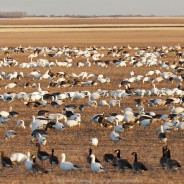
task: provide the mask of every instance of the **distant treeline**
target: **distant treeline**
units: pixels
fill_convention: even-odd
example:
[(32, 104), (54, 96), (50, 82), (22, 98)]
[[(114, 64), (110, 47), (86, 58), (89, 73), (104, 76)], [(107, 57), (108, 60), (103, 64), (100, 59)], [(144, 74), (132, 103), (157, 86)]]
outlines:
[(98, 17), (155, 17), (155, 15), (150, 15), (146, 16), (140, 15), (52, 15), (48, 16), (44, 15), (32, 15), (29, 17), (64, 17), (79, 18), (91, 18), (95, 17), (93, 18)]
[(139, 15), (66, 15), (68, 14), (64, 15), (42, 15), (44, 14), (40, 15), (28, 15), (27, 12), (13, 11), (11, 12), (0, 12), (0, 18), (15, 18), (32, 17), (63, 17), (80, 18), (89, 18), (106, 17), (156, 17), (156, 15), (141, 15), (137, 14)]
[(12, 12), (0, 12), (0, 18), (18, 18), (27, 17), (27, 13), (25, 12), (14, 11)]

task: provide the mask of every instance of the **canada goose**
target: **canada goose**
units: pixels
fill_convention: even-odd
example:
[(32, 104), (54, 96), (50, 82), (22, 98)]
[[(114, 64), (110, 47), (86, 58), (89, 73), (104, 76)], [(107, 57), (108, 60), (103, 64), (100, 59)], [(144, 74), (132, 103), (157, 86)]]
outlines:
[(51, 171), (52, 169), (52, 165), (54, 164), (58, 165), (59, 163), (58, 159), (54, 154), (54, 147), (52, 150), (52, 153), (49, 158), (49, 162), (51, 165)]
[(1, 151), (1, 161), (3, 168), (6, 167), (13, 167), (13, 164), (10, 158), (6, 156), (4, 156), (4, 151)]
[(69, 162), (65, 162), (66, 157), (65, 153), (62, 153), (61, 157), (60, 168), (62, 170), (68, 171), (73, 170), (79, 169), (79, 167), (78, 166), (73, 164), (74, 163)]
[(176, 170), (181, 167), (181, 164), (176, 160), (171, 159), (171, 156), (170, 151), (167, 147), (168, 153), (168, 157), (166, 163), (167, 168), (171, 170)]
[[(87, 161), (90, 165), (91, 164), (91, 160), (92, 160), (90, 156), (92, 155), (92, 149), (90, 147), (89, 151), (89, 155), (87, 157)], [(95, 162), (100, 163), (99, 159), (96, 157), (95, 158)]]
[(95, 161), (95, 155), (93, 154), (90, 155), (91, 159), (91, 163), (90, 166), (92, 171), (95, 172), (100, 172), (104, 171), (103, 168), (100, 163), (96, 162)]
[(40, 148), (41, 147), (40, 144), (36, 144), (37, 148), (38, 146), (37, 155), (38, 158), (42, 163), (43, 166), (43, 161), (49, 159), (50, 155), (45, 151), (41, 151)]
[(41, 173), (46, 173), (47, 175), (48, 172), (43, 166), (38, 164), (37, 162), (36, 164), (36, 158), (37, 157), (33, 156), (33, 160), (32, 169), (33, 173), (36, 173), (34, 174), (38, 173), (43, 174)]
[(39, 110), (37, 114), (39, 116), (41, 116), (48, 115), (49, 111), (47, 110)]
[(120, 149), (116, 149), (118, 150), (115, 150), (115, 152), (117, 155), (116, 159), (112, 162), (114, 162), (113, 165), (116, 165), (117, 163), (118, 168), (122, 170), (123, 172), (125, 168), (126, 169), (132, 169), (132, 167), (130, 163), (129, 163), (127, 159), (124, 159), (120, 158)]
[(136, 172), (140, 172), (142, 175), (142, 170), (147, 171), (148, 170), (145, 165), (141, 162), (137, 161), (137, 154), (138, 153), (134, 152), (131, 154), (134, 155), (134, 161), (132, 167), (133, 165), (133, 171)]
[(167, 165), (167, 159), (171, 156), (168, 154), (170, 154), (167, 148), (167, 146), (166, 146), (162, 148), (162, 153), (163, 153), (161, 158), (160, 159), (160, 164), (164, 170), (164, 166), (165, 168)]
[(15, 111), (14, 112), (12, 106), (10, 106), (10, 110), (9, 115), (11, 117), (17, 117), (17, 116), (19, 113)]
[(105, 153), (103, 156), (103, 160), (106, 162), (113, 162), (114, 156), (113, 154), (109, 153)]

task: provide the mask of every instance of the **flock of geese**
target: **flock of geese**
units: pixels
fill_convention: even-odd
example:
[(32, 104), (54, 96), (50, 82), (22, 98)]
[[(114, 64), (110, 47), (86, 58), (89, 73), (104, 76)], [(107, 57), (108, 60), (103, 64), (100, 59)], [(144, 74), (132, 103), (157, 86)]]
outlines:
[[(49, 143), (48, 139), (51, 130), (58, 134), (66, 128), (85, 126), (90, 126), (83, 121), (84, 112), (89, 109), (92, 112), (97, 109), (101, 111), (104, 106), (103, 111), (92, 115), (89, 120), (90, 124), (111, 129), (108, 137), (115, 145), (123, 139), (123, 132), (141, 125), (145, 129), (157, 123), (157, 140), (163, 144), (162, 155), (160, 159), (160, 166), (169, 170), (176, 170), (181, 167), (181, 163), (171, 157), (170, 150), (167, 145), (168, 139), (168, 135), (171, 130), (180, 130), (184, 129), (184, 89), (182, 85), (184, 77), (184, 48), (179, 45), (175, 46), (149, 47), (141, 48), (123, 47), (90, 47), (83, 49), (75, 47), (69, 47), (65, 46), (61, 48), (53, 47), (25, 47), (19, 46), (15, 48), (0, 48), (0, 54), (5, 57), (0, 60), (0, 79), (2, 83), (0, 87), (3, 92), (0, 96), (0, 100), (7, 105), (6, 110), (10, 105), (10, 111), (5, 111), (1, 105), (0, 118), (1, 127), (6, 127), (5, 131), (3, 136), (5, 140), (12, 140), (19, 135), (19, 131), (25, 131), (28, 127), (30, 130), (30, 140), (34, 143), (36, 141), (37, 153), (33, 155), (28, 151), (26, 155), (20, 152), (13, 152), (9, 158), (2, 150), (1, 157), (2, 168), (15, 166), (14, 161), (19, 164), (24, 163), (26, 169), (36, 173), (44, 173), (53, 172), (54, 165), (58, 165), (61, 170), (82, 170), (82, 167), (66, 160), (66, 154), (62, 152), (60, 160), (55, 154), (54, 147), (49, 153), (43, 150), (44, 146)], [(141, 173), (150, 169), (143, 162), (139, 161), (137, 152), (132, 152), (134, 159), (132, 164), (126, 159), (121, 157), (119, 148), (112, 153), (104, 153), (103, 157), (103, 161), (109, 163), (112, 167), (116, 167), (122, 171), (129, 169), (136, 173)], [(102, 163), (92, 151), (90, 147), (89, 154), (86, 159), (90, 169), (95, 172), (106, 171)], [(38, 109), (37, 114), (32, 114), (32, 121), (21, 117), (21, 113), (17, 111), (13, 110), (14, 102), (26, 108)], [(69, 73), (69, 68), (82, 68), (97, 67), (101, 68), (100, 71), (109, 71), (105, 73), (90, 73), (83, 71), (79, 73)], [(123, 71), (128, 69), (128, 75), (122, 79), (122, 76), (118, 76), (118, 80), (113, 78), (110, 71), (111, 67)], [(16, 124), (19, 130), (8, 129), (8, 123), (18, 117)], [(148, 107), (151, 108), (159, 107), (166, 108), (167, 113), (148, 111)], [(10, 56), (14, 54), (22, 56), (26, 55), (27, 61), (21, 62)], [(90, 146), (98, 146), (98, 135), (89, 139)], [(133, 99), (134, 103), (131, 107), (125, 106), (124, 100)], [(107, 87), (113, 84), (117, 89), (109, 90), (101, 89), (101, 87)], [(108, 114), (109, 108), (118, 109), (119, 111)], [(46, 168), (45, 163), (47, 159), (51, 166), (50, 170)], [(45, 108), (54, 108), (57, 113), (51, 112)], [(172, 56), (173, 61), (166, 61), (167, 56)], [(166, 87), (159, 88), (160, 84), (165, 84)], [(48, 68), (43, 72), (39, 69)], [(148, 85), (145, 89), (140, 86)], [(141, 70), (135, 71), (138, 67)], [(56, 72), (56, 68), (61, 71)], [(81, 90), (71, 90), (76, 88)], [(59, 92), (53, 92), (57, 89)], [(141, 71), (146, 68), (145, 72)]]

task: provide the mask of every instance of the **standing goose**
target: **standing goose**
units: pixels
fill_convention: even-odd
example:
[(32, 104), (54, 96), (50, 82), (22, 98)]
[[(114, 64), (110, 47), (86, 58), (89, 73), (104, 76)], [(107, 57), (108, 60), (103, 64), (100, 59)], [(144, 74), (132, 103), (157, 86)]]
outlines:
[(13, 167), (13, 164), (10, 158), (5, 156), (4, 157), (4, 153), (5, 152), (1, 151), (1, 161), (3, 168), (6, 167)]
[(56, 130), (62, 130), (64, 127), (64, 125), (58, 121), (58, 116), (56, 116), (56, 122), (54, 126)]
[(49, 159), (50, 155), (45, 151), (41, 151), (40, 148), (41, 147), (40, 144), (36, 144), (37, 148), (38, 146), (37, 155), (38, 158), (42, 163), (43, 166), (43, 161)]
[[(87, 161), (90, 165), (91, 164), (92, 158), (91, 157), (92, 153), (92, 149), (90, 147), (89, 151), (89, 155), (87, 157)], [(100, 163), (99, 159), (96, 157), (95, 156), (95, 161), (96, 163)]]
[(93, 154), (91, 154), (90, 158), (91, 156), (91, 170), (94, 172), (100, 172), (104, 171), (103, 168), (100, 163), (95, 162), (95, 155)]
[(122, 170), (123, 171), (126, 169), (132, 169), (132, 165), (129, 163), (127, 159), (121, 159), (120, 156), (120, 149), (118, 149), (114, 151), (116, 152), (114, 153), (117, 153), (117, 159), (116, 160), (118, 168)]
[(168, 153), (168, 157), (166, 163), (167, 168), (171, 170), (176, 170), (181, 167), (181, 164), (176, 160), (171, 159), (171, 156), (170, 151), (167, 147)]
[(164, 132), (163, 125), (161, 125), (161, 131), (158, 136), (158, 140), (161, 142), (166, 143), (167, 141), (166, 133)]
[(121, 140), (122, 139), (119, 134), (115, 131), (115, 127), (114, 125), (114, 130), (112, 131), (111, 132), (109, 136), (110, 140), (114, 141), (112, 142), (117, 142)]
[(79, 168), (78, 166), (73, 164), (74, 163), (69, 162), (65, 162), (66, 157), (65, 153), (62, 153), (61, 158), (60, 167), (61, 169), (66, 171), (75, 170)]
[(134, 152), (131, 154), (134, 155), (133, 169), (134, 172), (140, 172), (142, 175), (142, 170), (147, 171), (148, 170), (145, 165), (141, 162), (137, 161), (137, 154), (138, 153)]
[(51, 165), (51, 171), (52, 169), (52, 165), (54, 164), (58, 165), (59, 162), (58, 159), (54, 154), (54, 147), (52, 150), (52, 153), (49, 158), (49, 162)]
[(30, 152), (28, 150), (27, 154), (27, 158), (25, 162), (25, 166), (27, 170), (31, 170), (32, 169), (33, 161), (30, 160)]
[(164, 146), (162, 150), (163, 154), (162, 157), (160, 159), (160, 164), (164, 170), (164, 167), (168, 166), (167, 165), (167, 159), (168, 159), (170, 155), (168, 154), (170, 154), (167, 148), (167, 146), (165, 146), (165, 148)]

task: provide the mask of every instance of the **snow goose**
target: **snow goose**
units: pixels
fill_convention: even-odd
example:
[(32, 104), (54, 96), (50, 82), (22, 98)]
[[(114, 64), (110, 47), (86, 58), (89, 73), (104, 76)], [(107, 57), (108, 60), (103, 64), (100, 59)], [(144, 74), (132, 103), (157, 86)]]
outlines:
[(102, 165), (99, 163), (95, 162), (95, 155), (93, 154), (90, 155), (91, 159), (91, 166), (90, 166), (92, 171), (95, 172), (100, 172), (104, 171)]
[(52, 150), (52, 153), (49, 158), (49, 162), (51, 165), (51, 171), (52, 169), (52, 165), (54, 164), (58, 165), (59, 163), (58, 159), (54, 154), (54, 147)]
[(77, 118), (74, 120), (68, 120), (63, 123), (69, 127), (72, 127), (78, 125), (79, 125), (80, 128), (81, 119), (80, 121), (80, 117), (79, 119)]
[(11, 161), (14, 162), (21, 163), (27, 160), (27, 156), (25, 154), (21, 153), (12, 153), (10, 157)]
[(141, 162), (137, 160), (137, 154), (138, 153), (134, 152), (131, 154), (134, 155), (134, 161), (132, 167), (133, 165), (133, 170), (134, 172), (138, 172), (142, 173), (142, 170), (147, 171), (148, 170), (145, 165)]
[(170, 111), (174, 114), (178, 114), (184, 112), (184, 108), (182, 107), (176, 107), (176, 108), (173, 106), (171, 106), (167, 109), (172, 110)]
[(115, 125), (114, 128), (111, 132), (109, 136), (110, 140), (114, 142), (117, 142), (121, 140), (122, 139), (119, 134), (115, 131)]
[(97, 146), (98, 144), (98, 139), (96, 138), (90, 138), (89, 143), (93, 146)]
[(111, 106), (116, 106), (116, 105), (120, 107), (121, 105), (120, 100), (110, 100), (108, 104)]
[(154, 119), (144, 119), (140, 121), (137, 121), (138, 124), (139, 122), (139, 126), (144, 126), (144, 128), (147, 126), (149, 126), (149, 129), (151, 124), (153, 120)]
[(13, 130), (7, 130), (5, 133), (5, 139), (10, 139), (14, 138), (17, 133)]
[(98, 105), (101, 106), (108, 106), (110, 109), (110, 106), (107, 102), (106, 100), (100, 100), (99, 102), (98, 100)]
[(24, 120), (19, 120), (21, 119), (17, 120), (16, 124), (17, 126), (22, 128), (25, 129), (26, 128), (24, 122)]
[(64, 127), (64, 125), (58, 121), (58, 116), (56, 116), (56, 122), (54, 126), (56, 130), (62, 130)]
[(7, 84), (5, 87), (5, 89), (9, 88), (13, 88), (18, 84), (15, 82), (14, 82)]
[(38, 143), (41, 145), (46, 145), (47, 140), (46, 139), (46, 138), (39, 133), (38, 132), (37, 137)]
[(33, 161), (30, 160), (30, 152), (28, 150), (27, 154), (27, 158), (25, 162), (25, 167), (27, 170), (31, 170), (32, 169)]
[(95, 107), (96, 109), (97, 105), (97, 101), (93, 100), (89, 100), (87, 103), (88, 106)]
[(65, 161), (66, 157), (65, 153), (62, 153), (61, 157), (60, 168), (62, 170), (68, 171), (73, 170), (79, 169), (79, 167), (78, 166), (73, 164), (74, 163), (68, 162)]
[(10, 158), (6, 156), (4, 156), (4, 152), (2, 150), (1, 153), (1, 162), (4, 170), (4, 167), (13, 167), (13, 164)]
[(124, 130), (124, 129), (123, 125), (119, 125), (119, 121), (116, 117), (114, 121), (115, 121), (115, 131), (118, 132), (123, 132)]

